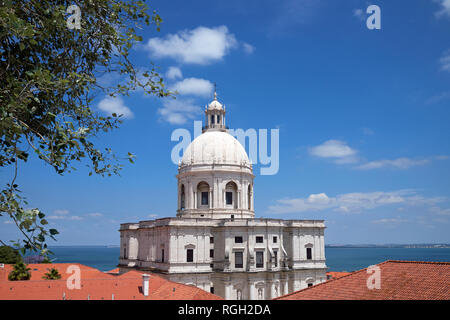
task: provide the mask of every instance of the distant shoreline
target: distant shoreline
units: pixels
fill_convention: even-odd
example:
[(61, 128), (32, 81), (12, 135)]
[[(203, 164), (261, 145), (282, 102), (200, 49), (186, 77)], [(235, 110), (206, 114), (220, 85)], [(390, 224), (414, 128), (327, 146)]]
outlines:
[[(380, 245), (374, 244), (330, 244), (324, 246), (327, 248), (450, 248), (450, 244), (444, 243), (438, 244), (378, 244)], [(50, 248), (54, 247), (55, 248), (79, 248), (83, 247), (90, 248), (120, 248), (120, 245), (51, 245)]]
[(450, 244), (391, 244), (377, 245), (367, 244), (364, 244), (360, 245), (325, 245), (325, 248), (450, 248)]

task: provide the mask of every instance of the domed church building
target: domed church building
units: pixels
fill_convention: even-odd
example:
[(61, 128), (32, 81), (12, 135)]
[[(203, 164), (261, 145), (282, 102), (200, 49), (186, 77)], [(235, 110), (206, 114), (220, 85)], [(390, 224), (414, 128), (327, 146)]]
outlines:
[(254, 177), (251, 163), (243, 146), (228, 132), (225, 120), (225, 106), (220, 103), (215, 92), (214, 99), (205, 109), (205, 125), (201, 133), (186, 149), (178, 169), (178, 209), (175, 217), (121, 224), (120, 231), (120, 250), (119, 267), (122, 273), (132, 268), (155, 272), (172, 281), (193, 285), (228, 299), (242, 299), (257, 300), (270, 299), (326, 281), (326, 272), (324, 238), (324, 220), (288, 220), (255, 218), (254, 205)]

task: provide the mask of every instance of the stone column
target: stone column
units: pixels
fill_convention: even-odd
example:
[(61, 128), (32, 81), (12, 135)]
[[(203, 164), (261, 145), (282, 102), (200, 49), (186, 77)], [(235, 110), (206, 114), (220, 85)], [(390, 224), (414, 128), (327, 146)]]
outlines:
[(181, 208), (181, 186), (182, 185), (178, 184), (178, 204), (177, 209), (180, 210)]
[(210, 189), (209, 192), (209, 200), (208, 198), (209, 202), (208, 200), (209, 207), (210, 209), (213, 208), (212, 201), (213, 200), (212, 197), (212, 189)]
[(198, 206), (198, 195), (197, 191), (194, 191), (193, 196), (194, 200), (193, 198), (193, 209), (196, 209)]
[(287, 278), (284, 282), (283, 291), (283, 293), (281, 294), (285, 295), (289, 293), (288, 282)]
[(226, 282), (224, 283), (225, 287), (225, 300), (231, 300), (231, 291), (232, 289), (231, 284), (230, 282)]
[(241, 204), (241, 191), (239, 191), (241, 190), (237, 191), (237, 204), (236, 208), (237, 207), (236, 209), (240, 209), (242, 207)]
[(257, 299), (256, 290), (254, 282), (250, 281), (249, 280), (248, 291), (249, 289), (249, 294), (248, 299), (251, 300), (255, 300)]

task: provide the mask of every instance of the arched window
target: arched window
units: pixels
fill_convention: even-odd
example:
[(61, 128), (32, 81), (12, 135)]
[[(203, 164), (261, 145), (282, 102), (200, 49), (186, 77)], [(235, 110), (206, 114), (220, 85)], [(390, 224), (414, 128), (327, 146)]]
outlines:
[(306, 279), (305, 280), (306, 285), (307, 283), (307, 287), (309, 287), (313, 286), (315, 281), (314, 280), (314, 279), (310, 277)]
[(237, 208), (237, 184), (232, 181), (231, 181), (227, 183), (225, 189), (225, 206), (229, 208)]
[(210, 202), (209, 195), (209, 184), (205, 182), (200, 182), (197, 187), (197, 193), (198, 197), (197, 206), (199, 208), (205, 208), (209, 207), (209, 200)]
[(185, 189), (184, 185), (181, 185), (180, 203), (180, 209), (185, 209)]

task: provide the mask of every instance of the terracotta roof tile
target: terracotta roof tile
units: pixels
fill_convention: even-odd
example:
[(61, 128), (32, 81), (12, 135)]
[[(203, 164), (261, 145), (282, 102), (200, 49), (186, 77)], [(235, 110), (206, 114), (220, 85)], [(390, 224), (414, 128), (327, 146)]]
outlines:
[(349, 274), (351, 272), (328, 272), (326, 273), (327, 277), (328, 280), (340, 278), (341, 277)]
[[(170, 281), (163, 278), (157, 275), (150, 273), (149, 287), (149, 296), (145, 297), (142, 292), (142, 272), (134, 271), (130, 271), (120, 275), (116, 275), (102, 272), (96, 269), (80, 264), (75, 264), (80, 267), (81, 273), (81, 288), (69, 290), (67, 286), (67, 278), (72, 274), (66, 274), (67, 267), (73, 263), (65, 264), (31, 264), (27, 266), (31, 269), (32, 278), (27, 281), (8, 281), (7, 276), (12, 269), (12, 265), (7, 265), (2, 269), (0, 269), (0, 300), (60, 300), (64, 297), (68, 300), (84, 300), (88, 299), (95, 300), (143, 300), (221, 300), (222, 298), (198, 288)], [(48, 271), (46, 270), (55, 267), (62, 276), (61, 280), (43, 280), (41, 276)]]
[(367, 273), (367, 268), (350, 273), (339, 278), (330, 280), (311, 287), (300, 290), (281, 297), (275, 298), (282, 300), (450, 300), (450, 262), (433, 262), (399, 261), (390, 260), (379, 264), (381, 272), (381, 288), (369, 290), (367, 286), (367, 279), (372, 275)]

